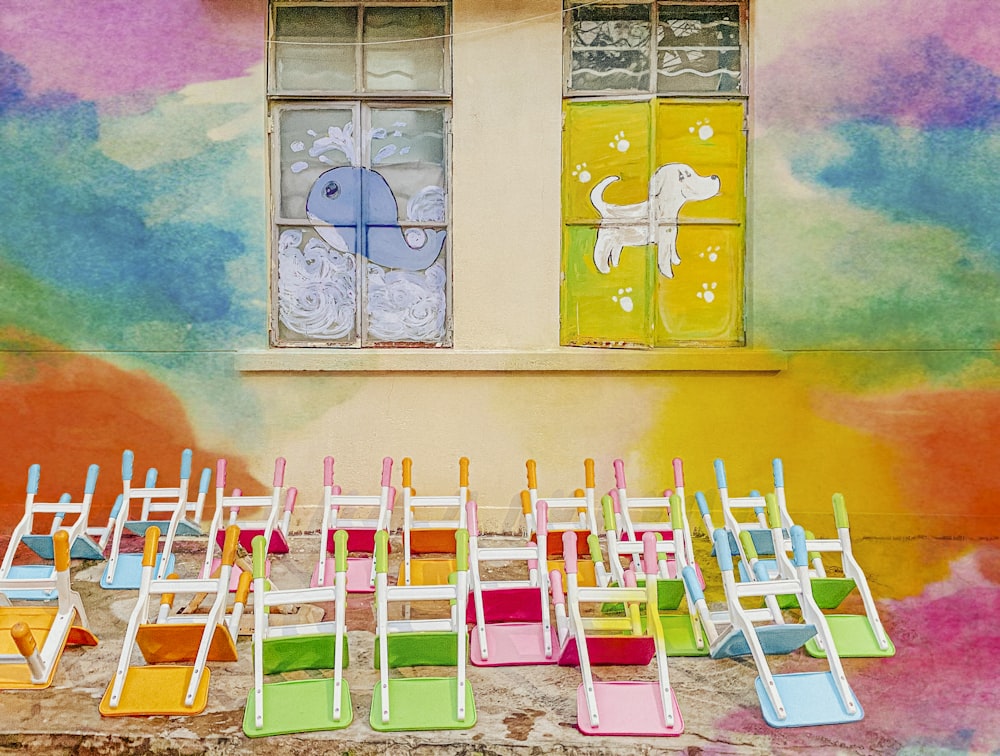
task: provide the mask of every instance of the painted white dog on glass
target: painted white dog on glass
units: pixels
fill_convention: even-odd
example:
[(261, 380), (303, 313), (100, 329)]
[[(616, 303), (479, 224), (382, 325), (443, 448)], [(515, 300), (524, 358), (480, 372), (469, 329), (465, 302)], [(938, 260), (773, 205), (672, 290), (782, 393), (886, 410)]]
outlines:
[(607, 187), (614, 182), (620, 180), (620, 176), (609, 176), (598, 182), (591, 191), (590, 200), (601, 216), (594, 252), (594, 262), (599, 272), (610, 273), (610, 268), (618, 266), (623, 247), (656, 244), (659, 271), (666, 277), (673, 278), (673, 266), (680, 263), (676, 245), (678, 212), (686, 202), (710, 199), (721, 191), (721, 181), (716, 175), (702, 176), (687, 164), (671, 163), (660, 166), (650, 179), (648, 200), (626, 205), (611, 204), (604, 201), (603, 195)]

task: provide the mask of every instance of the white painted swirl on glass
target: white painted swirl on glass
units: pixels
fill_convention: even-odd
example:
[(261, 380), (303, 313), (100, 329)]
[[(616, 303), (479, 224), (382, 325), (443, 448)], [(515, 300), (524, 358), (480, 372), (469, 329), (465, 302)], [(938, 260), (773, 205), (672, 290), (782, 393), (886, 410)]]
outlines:
[(371, 262), (367, 266), (368, 302), (368, 336), (381, 341), (402, 341), (429, 342), (440, 341), (445, 335), (446, 303), (446, 285), (447, 275), (443, 264), (440, 260), (422, 271), (388, 270)]
[(333, 249), (319, 238), (311, 237), (302, 248), (303, 234), (298, 230), (286, 230), (280, 236), (278, 246), (278, 306), (280, 322), (289, 329), (305, 336), (319, 339), (338, 340), (348, 337), (354, 328), (356, 307), (356, 256), (350, 253), (343, 254)]

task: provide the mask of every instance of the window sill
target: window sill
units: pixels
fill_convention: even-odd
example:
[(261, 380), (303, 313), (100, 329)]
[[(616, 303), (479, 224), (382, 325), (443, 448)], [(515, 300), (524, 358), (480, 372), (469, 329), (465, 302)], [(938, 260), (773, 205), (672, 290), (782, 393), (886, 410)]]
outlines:
[(695, 372), (776, 373), (787, 368), (788, 356), (781, 351), (740, 348), (694, 348), (641, 351), (574, 348), (541, 351), (519, 350), (396, 349), (377, 350), (328, 350), (291, 348), (239, 352), (236, 359), (237, 370), (246, 373), (274, 372), (375, 373), (439, 372), (450, 373), (507, 373), (587, 372), (610, 373), (678, 373)]

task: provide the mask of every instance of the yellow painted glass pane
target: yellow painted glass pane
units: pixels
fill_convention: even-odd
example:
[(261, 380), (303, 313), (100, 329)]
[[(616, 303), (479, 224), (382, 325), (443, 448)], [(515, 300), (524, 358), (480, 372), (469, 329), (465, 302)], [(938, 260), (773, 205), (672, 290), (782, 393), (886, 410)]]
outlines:
[(725, 225), (692, 224), (683, 226), (678, 242), (683, 251), (674, 279), (658, 277), (655, 308), (655, 346), (667, 347), (693, 342), (709, 342), (716, 345), (736, 345), (743, 342), (743, 234), (741, 226)]
[(600, 102), (596, 103), (568, 103), (565, 110), (564, 139), (563, 214), (566, 221), (597, 220), (600, 216), (591, 201), (591, 191), (604, 179), (614, 177), (619, 179), (606, 189), (604, 198), (609, 202), (621, 204), (639, 202), (647, 197), (649, 176), (650, 111), (647, 103)]
[(714, 219), (742, 223), (745, 215), (745, 137), (743, 127), (743, 102), (680, 102), (661, 100), (657, 105), (655, 152), (658, 165), (666, 163), (680, 163), (690, 166), (694, 174), (705, 177), (715, 175), (720, 180), (717, 195), (707, 199), (697, 199), (697, 192), (688, 192), (691, 197), (680, 210), (677, 220)]

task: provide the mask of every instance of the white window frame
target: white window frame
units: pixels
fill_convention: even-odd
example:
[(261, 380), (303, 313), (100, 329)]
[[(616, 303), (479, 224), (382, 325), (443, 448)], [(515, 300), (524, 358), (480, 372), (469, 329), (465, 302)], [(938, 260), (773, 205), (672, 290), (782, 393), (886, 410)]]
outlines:
[[(650, 38), (648, 56), (648, 86), (644, 89), (576, 89), (572, 88), (573, 70), (573, 8), (592, 5), (582, 0), (564, 0), (563, 45), (563, 102), (645, 102), (674, 101), (679, 102), (726, 101), (743, 103), (743, 129), (746, 137), (744, 167), (744, 215), (742, 241), (742, 289), (739, 293), (741, 326), (734, 341), (693, 340), (675, 339), (663, 344), (648, 345), (654, 349), (691, 348), (705, 346), (713, 348), (726, 347), (745, 348), (749, 343), (748, 323), (749, 283), (748, 261), (749, 225), (749, 125), (751, 121), (749, 27), (751, 0), (616, 0), (605, 4), (613, 6), (649, 6)], [(704, 91), (672, 90), (658, 91), (659, 75), (657, 61), (662, 49), (657, 38), (657, 26), (660, 17), (659, 9), (665, 6), (739, 6), (740, 72), (739, 86), (731, 91)], [(619, 344), (610, 339), (602, 343), (593, 339), (582, 339), (577, 343), (562, 345), (573, 347), (635, 347), (632, 343)], [(562, 222), (578, 225), (563, 218)], [(559, 336), (562, 342), (562, 323)]]
[[(269, 4), (267, 94), (268, 147), (268, 226), (270, 295), (268, 308), (269, 342), (271, 347), (298, 348), (362, 349), (395, 347), (438, 348), (453, 346), (453, 332), (451, 216), (451, 147), (452, 49), (450, 35), (452, 13), (450, 0), (417, 0), (342, 2), (338, 0), (271, 0)], [(445, 237), (442, 251), (446, 278), (444, 286), (445, 310), (443, 331), (440, 338), (425, 341), (376, 339), (368, 337), (368, 289), (365, 271), (367, 259), (356, 253), (355, 323), (353, 340), (326, 340), (303, 335), (301, 339), (283, 334), (279, 319), (278, 249), (280, 232), (291, 227), (309, 225), (305, 219), (281, 217), (281, 136), (278, 122), (280, 113), (296, 109), (321, 109), (325, 106), (337, 110), (351, 110), (353, 123), (357, 125), (351, 165), (372, 168), (369, 140), (363, 137), (371, 132), (371, 112), (378, 109), (429, 108), (442, 110), (442, 148), (446, 206), (443, 226)], [(275, 42), (276, 12), (280, 7), (357, 7), (355, 51), (355, 87), (351, 90), (279, 89), (276, 82), (277, 55)], [(443, 8), (445, 33), (441, 40), (443, 50), (442, 85), (441, 90), (410, 90), (362, 91), (365, 72), (363, 35), (365, 11), (370, 8), (417, 8), (421, 7)], [(442, 228), (441, 224), (413, 222), (400, 219), (401, 228)]]

